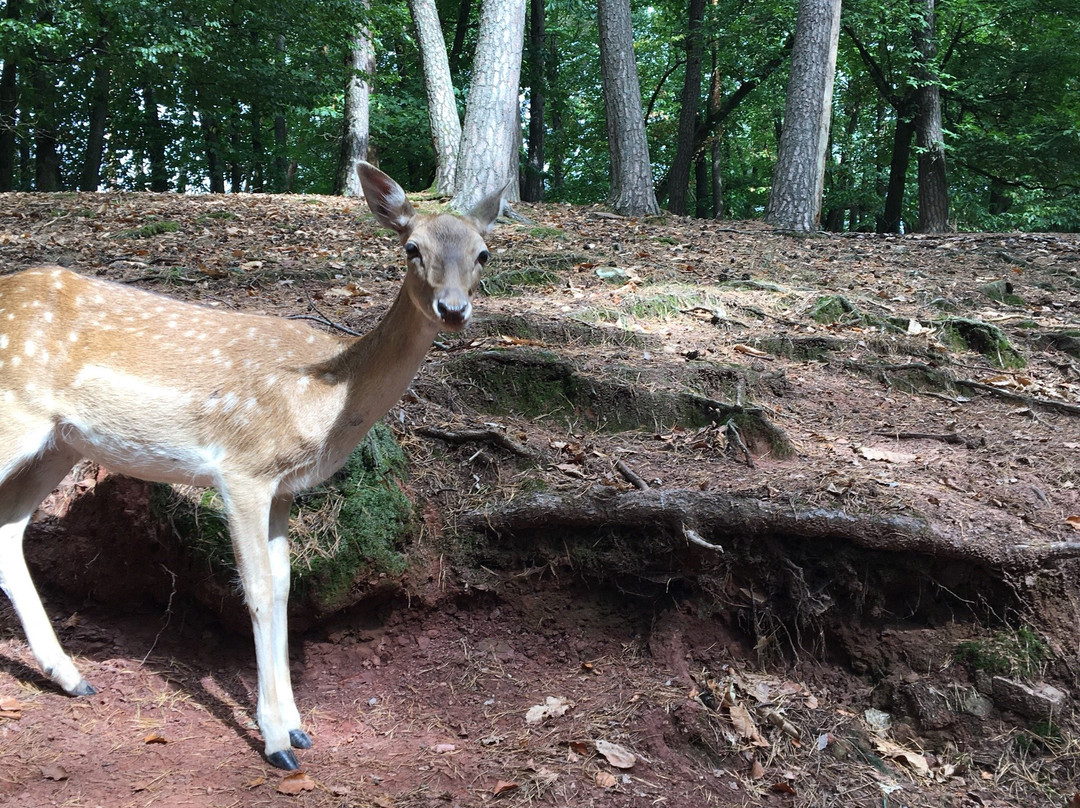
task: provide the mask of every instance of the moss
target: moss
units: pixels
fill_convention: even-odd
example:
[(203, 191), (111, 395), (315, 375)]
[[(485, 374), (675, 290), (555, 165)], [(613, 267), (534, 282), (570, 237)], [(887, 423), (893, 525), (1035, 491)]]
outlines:
[(1005, 334), (996, 326), (976, 320), (961, 318), (951, 318), (940, 322), (939, 340), (946, 346), (955, 350), (971, 350), (983, 355), (1000, 368), (1020, 368), (1026, 366), (1026, 361), (1012, 346)]
[(1049, 660), (1050, 654), (1047, 645), (1026, 625), (1014, 631), (1000, 631), (987, 638), (961, 642), (955, 648), (954, 655), (957, 660), (968, 664), (973, 668), (993, 675), (1012, 676), (1030, 676), (1038, 673)]
[(861, 322), (863, 318), (857, 307), (841, 295), (828, 295), (820, 298), (816, 301), (810, 312), (811, 318), (820, 324), (829, 324), (843, 322), (849, 322), (856, 323)]
[(493, 297), (511, 297), (521, 295), (537, 287), (552, 286), (558, 283), (559, 279), (557, 274), (551, 271), (537, 267), (524, 267), (512, 269), (494, 274), (481, 281), (481, 287), (484, 293)]

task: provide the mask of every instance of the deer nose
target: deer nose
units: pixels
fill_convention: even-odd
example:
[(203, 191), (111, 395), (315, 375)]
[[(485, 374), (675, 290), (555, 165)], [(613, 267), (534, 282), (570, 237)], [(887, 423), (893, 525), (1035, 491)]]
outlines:
[(437, 314), (444, 325), (456, 329), (462, 328), (468, 321), (471, 315), (471, 303), (467, 300), (458, 301), (439, 299), (436, 305)]

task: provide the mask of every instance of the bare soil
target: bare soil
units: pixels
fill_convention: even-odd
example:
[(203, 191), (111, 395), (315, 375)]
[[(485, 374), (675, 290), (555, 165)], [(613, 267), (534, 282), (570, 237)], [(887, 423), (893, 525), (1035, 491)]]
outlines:
[[(61, 639), (100, 694), (83, 700), (63, 697), (38, 673), (10, 606), (0, 609), (0, 801), (18, 805), (144, 805), (477, 806), (491, 803), (626, 806), (1070, 806), (1080, 804), (1076, 718), (1080, 501), (1080, 236), (1053, 234), (848, 235), (794, 238), (753, 223), (619, 219), (599, 209), (521, 205), (530, 222), (498, 226), (476, 321), (464, 337), (439, 344), (405, 400), (388, 417), (412, 462), (410, 494), (423, 517), (404, 577), (358, 582), (358, 605), (293, 636), (294, 687), (315, 747), (300, 754), (306, 776), (288, 779), (262, 762), (254, 715), (254, 661), (249, 639), (166, 583), (140, 589), (126, 572), (133, 543), (76, 562), (46, 549), (87, 531), (146, 535), (144, 488), (119, 486), (109, 508), (68, 508), (72, 497), (94, 498), (96, 474), (67, 480), (27, 542)], [(397, 290), (403, 259), (357, 201), (309, 197), (0, 194), (0, 273), (50, 261), (209, 305), (329, 321), (363, 332), (377, 321)], [(970, 351), (949, 338), (949, 319), (995, 326), (1024, 362), (1012, 363), (1005, 342)], [(104, 570), (88, 588), (77, 564)], [(529, 724), (528, 710), (541, 704), (551, 711)], [(832, 317), (813, 313), (837, 294)], [(634, 754), (628, 763), (604, 741)]]

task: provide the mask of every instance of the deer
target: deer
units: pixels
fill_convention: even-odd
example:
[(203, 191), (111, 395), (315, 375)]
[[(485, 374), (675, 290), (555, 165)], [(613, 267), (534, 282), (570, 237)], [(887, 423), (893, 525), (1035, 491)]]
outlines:
[(372, 330), (360, 337), (342, 337), (290, 319), (210, 308), (50, 265), (0, 277), (0, 585), (12, 603), (40, 670), (71, 697), (97, 693), (59, 644), (22, 555), (24, 531), (34, 511), (78, 461), (86, 457), (109, 470), (149, 481), (215, 487), (222, 497), (242, 591), (252, 621), (257, 669), (256, 720), (269, 764), (288, 771), (300, 768), (294, 750), (312, 747), (294, 700), (288, 657), (287, 606), (290, 582), (289, 516), (294, 495), (321, 482), (338, 470), (370, 429), (405, 393), (440, 331), (459, 332), (471, 321), (473, 296), (489, 253), (484, 241), (502, 207), (503, 190), (485, 196), (467, 215), (416, 213), (402, 188), (384, 172), (363, 161), (357, 169), (366, 201), (378, 222), (398, 235), (407, 264), (404, 280), (389, 310)]

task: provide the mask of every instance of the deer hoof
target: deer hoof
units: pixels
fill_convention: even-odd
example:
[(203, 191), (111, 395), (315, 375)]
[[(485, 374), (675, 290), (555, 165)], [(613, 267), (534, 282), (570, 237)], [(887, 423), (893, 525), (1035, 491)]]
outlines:
[(312, 741), (309, 735), (301, 729), (294, 729), (289, 732), (289, 736), (292, 747), (300, 749), (310, 749), (312, 746)]
[(69, 691), (69, 695), (79, 697), (94, 696), (98, 691), (83, 678), (76, 686)]
[(299, 763), (294, 753), (290, 749), (267, 754), (267, 761), (272, 765), (278, 768), (290, 771), (294, 771), (299, 769)]

